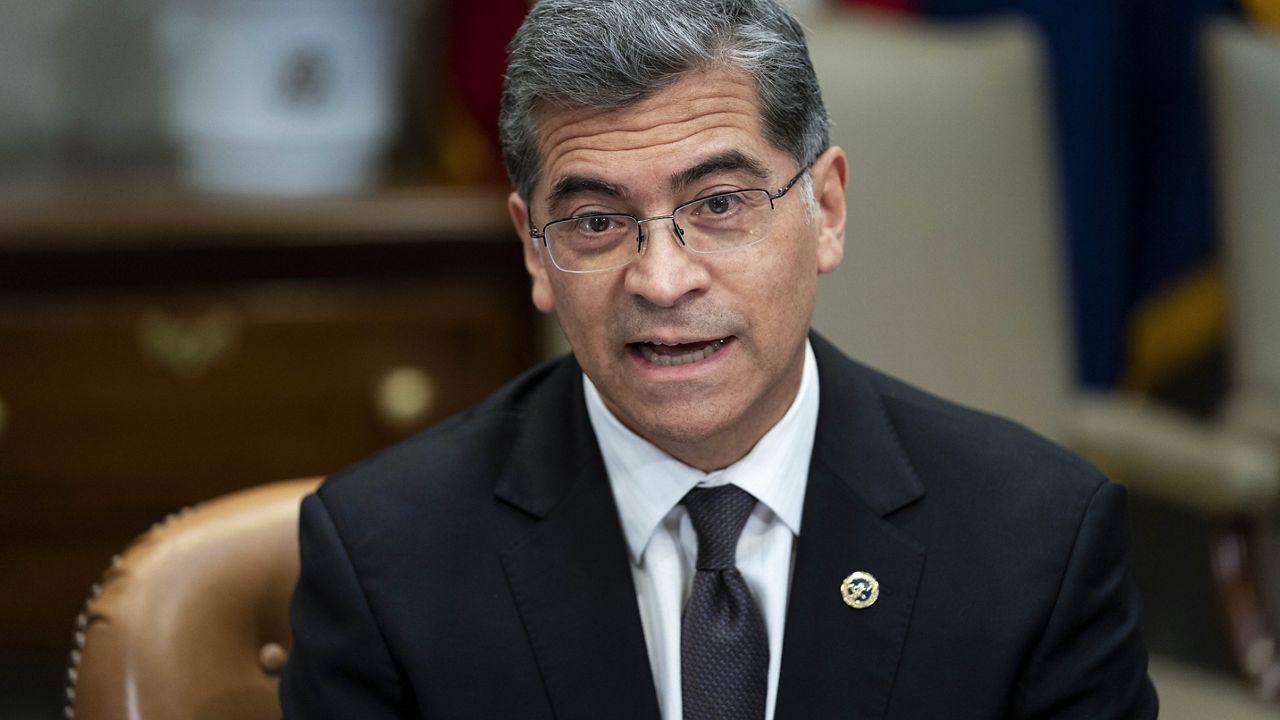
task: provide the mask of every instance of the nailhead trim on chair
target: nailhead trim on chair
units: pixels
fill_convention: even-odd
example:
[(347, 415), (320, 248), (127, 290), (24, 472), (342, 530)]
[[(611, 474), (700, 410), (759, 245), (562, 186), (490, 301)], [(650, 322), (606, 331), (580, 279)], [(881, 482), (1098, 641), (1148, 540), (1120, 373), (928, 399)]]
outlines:
[[(66, 720), (74, 720), (75, 712), (76, 687), (90, 618), (90, 608), (102, 593), (107, 574), (120, 568), (123, 562), (123, 554), (119, 553), (113, 556), (107, 569), (103, 574), (103, 579), (93, 585), (81, 611), (76, 618), (73, 648), (70, 653), (68, 666), (66, 674), (64, 716)], [(199, 503), (170, 514), (160, 521), (155, 523), (134, 541), (135, 542), (183, 517), (203, 503)]]
[[(78, 679), (80, 663), (85, 642), (89, 616), (89, 608), (102, 592), (102, 584), (98, 582), (91, 587), (90, 593), (84, 604), (84, 609), (77, 615), (73, 649), (70, 651), (69, 663), (66, 674), (64, 716), (68, 720), (74, 720), (75, 711), (76, 685)], [(111, 568), (118, 567), (122, 557), (118, 554), (112, 557)]]

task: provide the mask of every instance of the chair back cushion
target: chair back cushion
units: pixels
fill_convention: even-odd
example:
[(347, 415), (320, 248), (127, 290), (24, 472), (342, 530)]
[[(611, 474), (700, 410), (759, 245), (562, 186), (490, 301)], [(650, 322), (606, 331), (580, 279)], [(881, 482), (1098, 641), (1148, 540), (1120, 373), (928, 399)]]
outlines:
[(949, 398), (1014, 418), (1052, 436), (1075, 376), (1056, 162), (1043, 43), (1030, 23), (1010, 17), (974, 23), (947, 24), (834, 10), (812, 29), (810, 49), (832, 120), (831, 140), (845, 149), (850, 159), (847, 238), (843, 267), (820, 282), (813, 327), (853, 356)]

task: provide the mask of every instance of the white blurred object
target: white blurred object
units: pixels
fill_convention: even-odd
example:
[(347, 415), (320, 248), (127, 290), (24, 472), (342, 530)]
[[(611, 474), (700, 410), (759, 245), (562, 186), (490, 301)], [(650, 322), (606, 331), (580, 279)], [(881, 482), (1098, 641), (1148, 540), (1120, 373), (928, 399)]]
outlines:
[(350, 192), (373, 186), (379, 178), (381, 157), (398, 121), (399, 75), (405, 37), (407, 6), (391, 0), (169, 0), (161, 6), (157, 32), (168, 75), (168, 128), (179, 144), (186, 180), (199, 189), (221, 192), (281, 195), (305, 195)]

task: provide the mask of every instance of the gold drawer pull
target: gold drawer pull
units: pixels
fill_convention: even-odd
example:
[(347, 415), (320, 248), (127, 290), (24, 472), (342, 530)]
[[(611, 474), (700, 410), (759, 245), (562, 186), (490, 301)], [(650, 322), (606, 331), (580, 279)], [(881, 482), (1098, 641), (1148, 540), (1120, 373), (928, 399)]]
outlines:
[(216, 305), (201, 315), (188, 318), (180, 317), (162, 308), (152, 307), (145, 310), (140, 317), (138, 329), (138, 342), (143, 355), (152, 363), (171, 372), (179, 378), (190, 379), (203, 375), (221, 360), (234, 345), (239, 335), (240, 319), (234, 309), (225, 305)]
[(436, 393), (435, 382), (430, 373), (418, 367), (410, 366), (400, 366), (390, 370), (381, 377), (376, 385), (374, 402), (380, 418), (387, 427), (395, 431), (405, 431), (421, 425), (430, 414), (434, 406)]

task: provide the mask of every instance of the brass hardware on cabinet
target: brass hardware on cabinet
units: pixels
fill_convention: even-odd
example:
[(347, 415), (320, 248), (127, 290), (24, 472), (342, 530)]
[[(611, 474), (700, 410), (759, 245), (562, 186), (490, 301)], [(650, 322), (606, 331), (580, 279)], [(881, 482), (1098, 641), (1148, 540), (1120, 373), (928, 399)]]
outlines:
[(150, 362), (171, 372), (179, 378), (190, 379), (203, 375), (225, 356), (235, 343), (239, 333), (240, 319), (235, 310), (226, 305), (216, 305), (200, 315), (188, 318), (178, 316), (162, 308), (152, 307), (145, 310), (140, 317), (138, 328), (138, 340), (141, 351)]
[(430, 414), (434, 405), (436, 392), (435, 382), (429, 372), (415, 366), (399, 366), (385, 373), (379, 380), (375, 389), (375, 406), (381, 419), (388, 428), (397, 431), (409, 430), (421, 424)]

